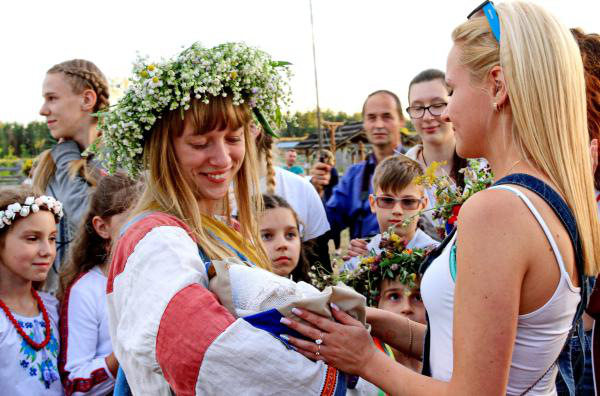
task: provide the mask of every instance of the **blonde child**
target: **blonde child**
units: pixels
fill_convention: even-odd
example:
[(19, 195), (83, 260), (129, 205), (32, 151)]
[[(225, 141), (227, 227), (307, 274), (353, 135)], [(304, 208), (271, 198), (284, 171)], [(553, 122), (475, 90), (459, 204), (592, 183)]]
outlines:
[(58, 274), (61, 264), (65, 262), (68, 256), (68, 245), (74, 238), (74, 233), (88, 208), (90, 187), (95, 186), (100, 173), (90, 158), (83, 158), (81, 153), (98, 137), (96, 112), (109, 106), (109, 87), (106, 78), (96, 65), (89, 61), (80, 59), (73, 59), (55, 65), (48, 70), (42, 86), (43, 103), (39, 114), (45, 117), (51, 134), (59, 142), (53, 148), (41, 154), (33, 176), (33, 184), (39, 190), (63, 202), (65, 215), (58, 227), (56, 262), (49, 273), (45, 288), (51, 292), (55, 292), (58, 286)]
[(310, 284), (310, 279), (308, 276), (308, 263), (304, 255), (304, 251), (301, 239), (300, 224), (296, 213), (285, 199), (276, 195), (263, 194), (264, 207), (264, 211), (260, 217), (259, 222), (259, 227), (262, 241), (271, 262), (273, 272), (281, 276), (288, 277), (296, 281), (304, 281)]
[(63, 395), (63, 389), (59, 379), (57, 360), (59, 351), (58, 330), (58, 301), (51, 295), (38, 291), (43, 284), (56, 255), (56, 225), (62, 216), (62, 204), (51, 197), (43, 196), (36, 196), (30, 187), (22, 187), (15, 189), (0, 189), (0, 309), (0, 382), (3, 394), (16, 396), (35, 395)]
[(107, 395), (113, 391), (118, 364), (112, 349), (108, 326), (108, 315), (106, 309), (106, 289), (111, 243), (118, 238), (120, 228), (126, 220), (129, 208), (136, 199), (139, 190), (135, 182), (123, 174), (102, 177), (91, 198), (89, 209), (79, 229), (70, 251), (70, 259), (60, 273), (60, 286), (58, 296), (61, 301), (61, 325), (60, 329), (61, 349), (59, 368), (65, 390), (67, 395)]
[(423, 174), (421, 167), (417, 162), (404, 156), (387, 157), (377, 166), (372, 180), (374, 193), (369, 196), (371, 211), (376, 215), (381, 233), (376, 235), (369, 241), (362, 239), (355, 239), (351, 241), (348, 253), (350, 257), (344, 265), (344, 270), (355, 270), (358, 266), (359, 260), (358, 256), (364, 255), (372, 251), (380, 252), (379, 245), (381, 241), (381, 234), (391, 229), (404, 240), (407, 248), (423, 248), (439, 244), (437, 242), (417, 227), (419, 219), (418, 212), (427, 207), (428, 200), (425, 195), (423, 187), (414, 183), (415, 178)]

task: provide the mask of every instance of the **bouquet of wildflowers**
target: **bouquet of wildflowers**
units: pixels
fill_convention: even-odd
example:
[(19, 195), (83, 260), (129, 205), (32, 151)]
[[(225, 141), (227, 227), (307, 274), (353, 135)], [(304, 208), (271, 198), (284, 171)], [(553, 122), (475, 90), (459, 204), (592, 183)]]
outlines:
[(433, 217), (437, 219), (441, 219), (451, 226), (456, 222), (458, 214), (463, 203), (474, 194), (478, 192), (486, 189), (493, 184), (493, 175), (489, 166), (476, 159), (468, 159), (469, 166), (458, 171), (464, 174), (465, 184), (464, 189), (455, 185), (448, 175), (440, 176), (436, 176), (436, 169), (443, 164), (435, 162), (430, 165), (426, 170), (424, 175), (417, 178), (415, 182), (422, 185), (427, 188), (435, 188), (436, 204), (433, 209)]
[(96, 153), (105, 161), (109, 171), (113, 172), (118, 168), (123, 168), (134, 176), (142, 170), (143, 141), (149, 131), (165, 111), (180, 109), (182, 116), (189, 109), (192, 98), (208, 103), (212, 97), (231, 95), (234, 105), (247, 104), (267, 133), (273, 133), (268, 123), (283, 124), (282, 108), (290, 106), (291, 92), (288, 82), (291, 73), (287, 62), (273, 61), (267, 53), (241, 43), (227, 43), (211, 48), (204, 48), (196, 42), (173, 59), (153, 62), (141, 56), (133, 65), (133, 75), (125, 85), (127, 90), (116, 106), (111, 107), (108, 111), (99, 113), (99, 128), (103, 133), (102, 139), (105, 146), (101, 150), (94, 145), (89, 150)]
[(394, 280), (399, 281), (411, 288), (416, 286), (420, 265), (430, 251), (423, 249), (407, 249), (403, 240), (392, 231), (383, 233), (380, 245), (381, 253), (371, 251), (369, 255), (362, 258), (356, 270), (343, 272), (338, 275), (329, 274), (322, 268), (312, 267), (309, 275), (315, 287), (322, 289), (327, 286), (342, 282), (367, 298), (367, 303), (371, 306), (376, 306), (380, 296), (380, 287), (383, 280)]

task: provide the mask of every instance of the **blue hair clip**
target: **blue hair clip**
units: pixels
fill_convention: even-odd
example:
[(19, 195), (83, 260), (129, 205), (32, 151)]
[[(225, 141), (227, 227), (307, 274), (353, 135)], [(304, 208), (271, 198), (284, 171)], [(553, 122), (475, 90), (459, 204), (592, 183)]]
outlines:
[(471, 17), (479, 12), (483, 12), (489, 24), (493, 34), (497, 41), (500, 42), (500, 23), (497, 12), (492, 1), (488, 0), (480, 5), (476, 8), (468, 15), (467, 19), (470, 19)]

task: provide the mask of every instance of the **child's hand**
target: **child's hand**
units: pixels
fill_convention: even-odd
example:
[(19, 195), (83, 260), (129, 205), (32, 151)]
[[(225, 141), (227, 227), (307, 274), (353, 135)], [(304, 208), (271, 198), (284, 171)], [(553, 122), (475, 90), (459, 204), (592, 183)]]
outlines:
[(367, 245), (368, 245), (367, 241), (358, 238), (350, 241), (349, 247), (348, 248), (347, 255), (343, 257), (343, 260), (346, 261), (353, 257), (356, 257), (364, 255), (368, 253)]

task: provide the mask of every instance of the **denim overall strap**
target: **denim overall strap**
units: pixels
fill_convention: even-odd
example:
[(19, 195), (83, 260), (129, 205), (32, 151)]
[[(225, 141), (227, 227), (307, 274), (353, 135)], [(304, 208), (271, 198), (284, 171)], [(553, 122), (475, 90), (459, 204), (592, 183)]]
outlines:
[(588, 295), (587, 280), (584, 273), (583, 252), (575, 219), (569, 207), (559, 194), (555, 192), (552, 188), (542, 181), (532, 176), (525, 174), (513, 174), (505, 177), (496, 182), (494, 185), (511, 184), (523, 187), (535, 193), (545, 201), (553, 210), (567, 231), (571, 240), (575, 254), (575, 260), (581, 292), (581, 300), (579, 304), (574, 318), (573, 325), (577, 323), (581, 317), (587, 304)]
[[(586, 280), (583, 269), (583, 258), (581, 244), (578, 233), (576, 223), (571, 211), (560, 195), (544, 182), (532, 176), (525, 174), (511, 174), (497, 181), (494, 185), (511, 184), (523, 187), (535, 193), (543, 199), (553, 210), (561, 221), (568, 233), (574, 248), (581, 293), (581, 299), (574, 317), (572, 329), (567, 338), (568, 343), (575, 328), (579, 328), (578, 333), (582, 333), (582, 326), (577, 326), (580, 321), (587, 302), (588, 292), (586, 285)], [(438, 248), (432, 251), (420, 268), (420, 273), (423, 274), (431, 264), (442, 252), (454, 235), (456, 231), (456, 227), (442, 242)], [(431, 376), (430, 357), (430, 332), (428, 327), (425, 336), (423, 354), (423, 362), (422, 375)], [(571, 371), (571, 384), (572, 382), (572, 369)], [(574, 389), (574, 385), (568, 390)], [(574, 391), (570, 394), (574, 395)], [(429, 320), (426, 314), (428, 323)]]
[[(565, 344), (556, 362), (559, 368), (560, 378), (558, 382), (562, 390), (566, 387), (570, 396), (576, 395), (576, 387), (573, 368), (572, 343), (578, 341), (583, 350), (586, 344), (584, 331), (581, 319), (588, 301), (589, 293), (588, 282), (584, 272), (582, 248), (575, 219), (570, 209), (560, 195), (544, 182), (532, 176), (525, 174), (513, 174), (505, 177), (495, 183), (495, 185), (509, 184), (521, 186), (535, 193), (545, 201), (553, 210), (569, 234), (575, 254), (575, 258), (580, 287), (580, 302), (575, 313), (571, 329), (568, 334)], [(578, 335), (574, 338), (574, 334)]]

